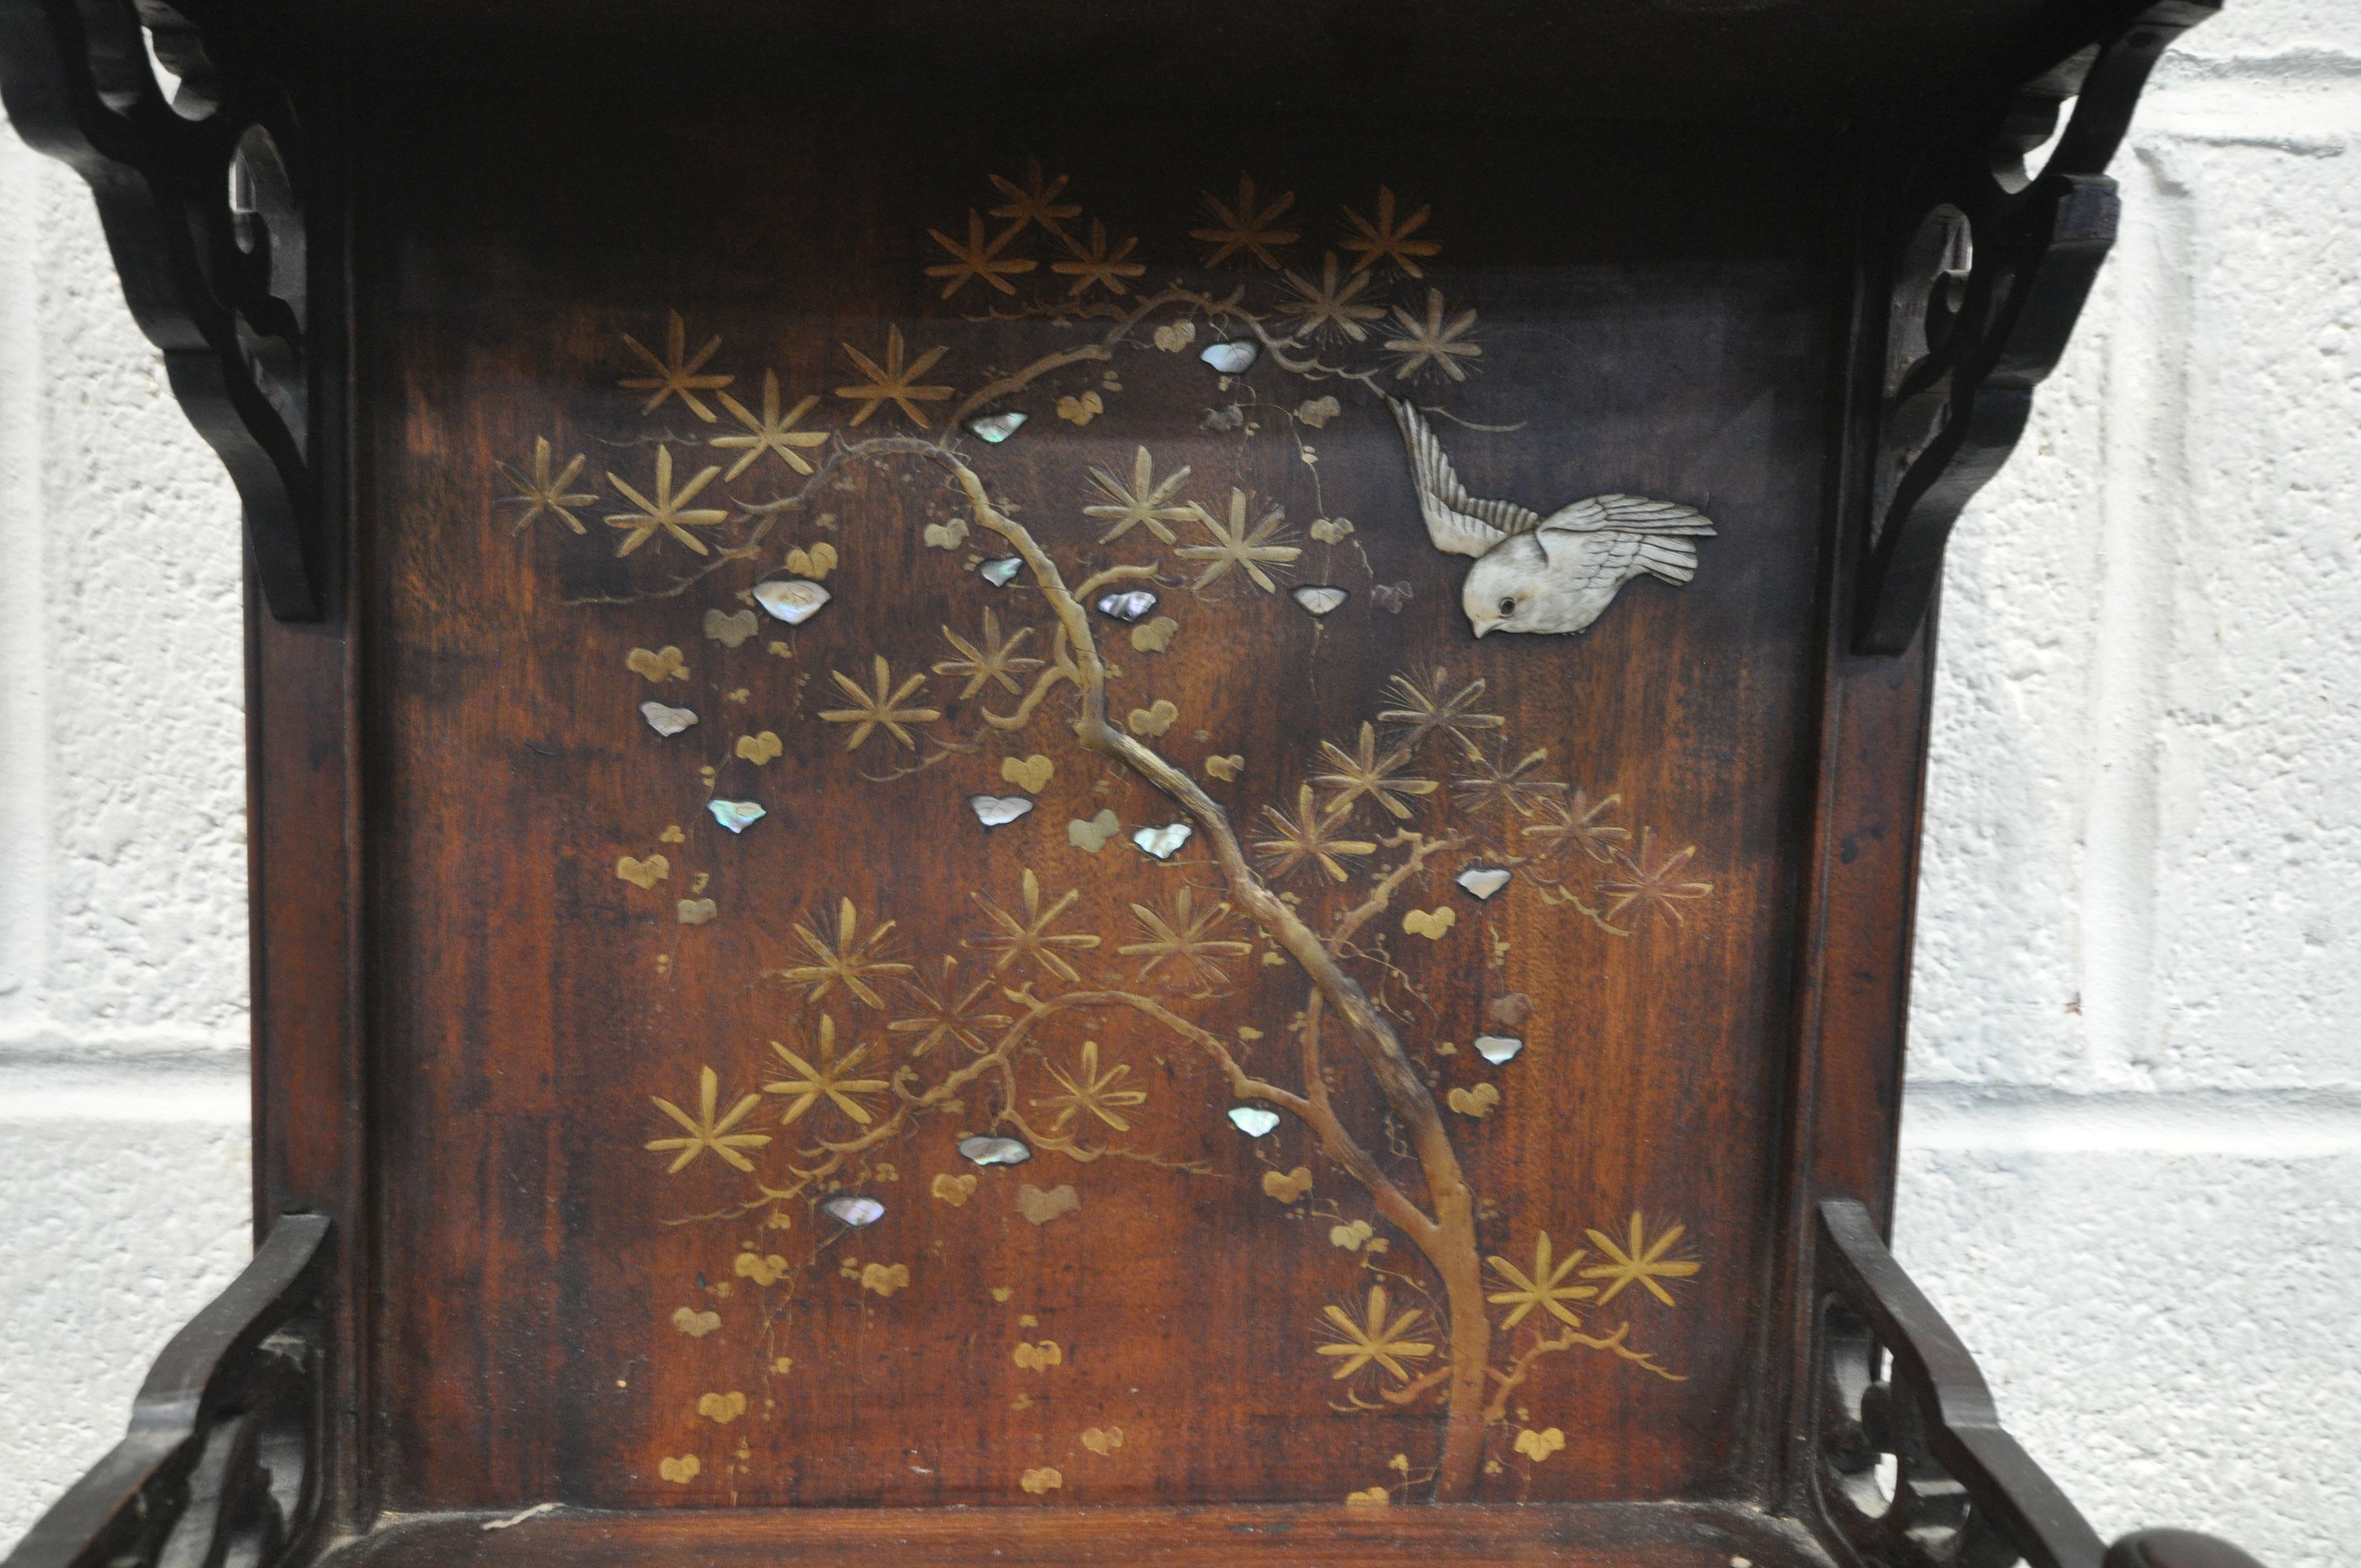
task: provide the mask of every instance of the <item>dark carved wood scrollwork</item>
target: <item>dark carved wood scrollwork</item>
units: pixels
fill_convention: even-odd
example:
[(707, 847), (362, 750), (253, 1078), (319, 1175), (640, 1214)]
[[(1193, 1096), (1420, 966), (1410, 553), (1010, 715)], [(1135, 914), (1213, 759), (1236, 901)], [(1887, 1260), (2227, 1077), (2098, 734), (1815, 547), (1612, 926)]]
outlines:
[(308, 448), (306, 268), (302, 140), (289, 99), (242, 56), (231, 27), (199, 0), (0, 0), (0, 96), (15, 126), (31, 145), (72, 165), (90, 184), (133, 317), (163, 354), (170, 384), (192, 422), (223, 459), (240, 494), (255, 571), (268, 608), (281, 620), (314, 620), (321, 612), (314, 487)]
[(1820, 1206), (1817, 1471), (1822, 1508), (1837, 1532), (1867, 1563), (1903, 1568), (2003, 1568), (2026, 1558), (2039, 1568), (2097, 1568), (2103, 1543), (2066, 1497), (2000, 1425), (1989, 1391), (1966, 1348), (1883, 1246), (1865, 1207), (1833, 1201)]
[(330, 1222), (320, 1215), (281, 1216), (245, 1272), (167, 1345), (135, 1402), (129, 1432), (33, 1527), (0, 1568), (271, 1568), (287, 1556), (317, 1507), (323, 1471), (326, 1351), (319, 1308)]
[(1814, 1467), (1820, 1509), (1833, 1534), (1864, 1568), (2006, 1568), (2022, 1561), (2039, 1568), (2258, 1568), (2247, 1555), (2211, 1537), (2176, 1530), (2141, 1531), (2107, 1549), (2064, 1493), (2000, 1425), (1991, 1392), (1965, 1346), (1886, 1249), (1865, 1206), (1847, 1200), (1819, 1204), (1816, 1298), (1819, 1311), (1815, 1373), (1818, 1391)]
[[(1949, 130), (1923, 156), (1893, 209), (1905, 216), (1888, 239), (1892, 278), (1872, 495), (1871, 555), (1862, 581), (1855, 644), (1861, 653), (1901, 653), (1914, 641), (1939, 580), (1944, 547), (1960, 511), (2005, 461), (2027, 422), (2034, 389), (2055, 368), (2116, 232), (2119, 202), (2115, 183), (2105, 175), (2147, 77), (2164, 50), (2181, 32), (2215, 13), (2215, 0), (2156, 0), (2110, 34), (2048, 63), (1962, 128)], [(2055, 133), (2056, 145), (2037, 176), (2025, 161)], [(2069, 98), (2074, 106), (2061, 132), (2058, 117)]]

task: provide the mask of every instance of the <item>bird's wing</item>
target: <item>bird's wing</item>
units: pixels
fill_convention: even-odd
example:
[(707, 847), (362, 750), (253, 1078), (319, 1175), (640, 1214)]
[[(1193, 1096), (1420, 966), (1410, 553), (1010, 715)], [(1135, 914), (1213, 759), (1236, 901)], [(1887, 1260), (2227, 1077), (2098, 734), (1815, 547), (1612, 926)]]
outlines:
[(1577, 593), (1614, 588), (1646, 568), (1642, 563), (1646, 536), (1624, 532), (1549, 530), (1537, 535), (1547, 559), (1550, 586), (1554, 589)]
[(1617, 530), (1643, 534), (1710, 536), (1717, 532), (1709, 519), (1694, 508), (1679, 503), (1620, 493), (1606, 493), (1572, 503), (1543, 521), (1539, 526), (1549, 531), (1588, 532)]
[(1697, 569), (1697, 554), (1689, 533), (1712, 530), (1644, 532), (1622, 528), (1560, 528), (1545, 524), (1534, 536), (1543, 548), (1554, 582), (1575, 590), (1612, 589), (1644, 572), (1675, 587), (1692, 580)]
[(1415, 407), (1404, 400), (1389, 399), (1407, 447), (1422, 510), (1433, 544), (1445, 553), (1481, 557), (1511, 534), (1531, 531), (1542, 521), (1540, 514), (1511, 501), (1474, 498), (1467, 493), (1437, 439)]

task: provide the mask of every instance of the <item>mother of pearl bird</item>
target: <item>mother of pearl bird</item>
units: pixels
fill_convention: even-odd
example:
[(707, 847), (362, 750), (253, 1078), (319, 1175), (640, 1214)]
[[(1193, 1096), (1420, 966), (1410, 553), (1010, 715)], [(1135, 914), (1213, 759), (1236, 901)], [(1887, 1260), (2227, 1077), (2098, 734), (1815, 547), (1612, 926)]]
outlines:
[(1473, 498), (1463, 485), (1433, 432), (1416, 408), (1403, 400), (1389, 399), (1407, 447), (1420, 505), (1433, 543), (1441, 551), (1477, 558), (1463, 586), (1462, 606), (1478, 639), (1491, 631), (1576, 634), (1598, 620), (1623, 585), (1644, 572), (1674, 586), (1687, 583), (1698, 568), (1694, 537), (1715, 534), (1711, 521), (1691, 506), (1619, 493), (1601, 494), (1571, 503), (1546, 516), (1512, 501)]

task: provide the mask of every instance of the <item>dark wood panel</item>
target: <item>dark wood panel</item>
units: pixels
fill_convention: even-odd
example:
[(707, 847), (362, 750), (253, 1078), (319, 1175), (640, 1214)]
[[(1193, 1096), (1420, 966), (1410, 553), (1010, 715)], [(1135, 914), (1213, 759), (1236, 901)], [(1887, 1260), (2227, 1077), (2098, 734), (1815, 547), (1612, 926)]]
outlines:
[[(653, 185), (611, 131), (566, 121), (489, 159), (409, 149), (374, 236), (396, 270), (372, 304), (375, 806), (389, 1314), (379, 1338), (390, 1500), (476, 1506), (531, 1496), (648, 1504), (1334, 1498), (1356, 1491), (1559, 1499), (1740, 1491), (1763, 1370), (1751, 1350), (1776, 1238), (1799, 816), (1810, 800), (1827, 313), (1784, 148), (1644, 154), (1614, 137), (1530, 146), (1513, 172), (1474, 129), (1444, 137), (1320, 124), (1260, 128), (1234, 153), (1174, 159), (1153, 125), (1101, 126), (1038, 175), (1082, 210), (1010, 241), (1008, 291), (944, 272), (972, 210), (1020, 204), (1032, 135), (971, 150), (923, 110), (740, 105), (675, 138)], [(1390, 391), (1414, 395), (1473, 488), (1551, 508), (1598, 491), (1640, 491), (1710, 513), (1694, 583), (1632, 582), (1582, 636), (1470, 634), (1462, 576), (1422, 527)], [(1005, 731), (1016, 695), (937, 669), (994, 634), (1053, 660), (1061, 621), (1034, 567), (1003, 588), (980, 576), (1000, 517), (1071, 582), (1112, 565), (1152, 566), (1169, 646), (1090, 609), (1114, 722), (1202, 785), (1191, 839), (1160, 863), (1126, 835), (1191, 817), (1146, 762), (1078, 744), (1071, 687)], [(1278, 875), (1256, 850), (1371, 723), (1377, 756), (1405, 741), (1403, 681), (1499, 723), (1416, 743), (1400, 819), (1364, 797), (1332, 836), (1377, 848)], [(760, 423), (766, 370), (827, 442), (808, 479), (773, 452), (697, 493), (719, 512), (616, 554), (623, 495), (737, 463), (725, 390)], [(1223, 1053), (1287, 1105), (1314, 985), (1287, 927), (1309, 942), (1356, 923), (1317, 1014), (1335, 1115), (1242, 1135)], [(1386, 309), (1355, 341), (1273, 346), (1227, 382), (1199, 354), (1323, 288), (1323, 251)], [(1093, 468), (1127, 486), (1142, 450), (1184, 514), (1107, 542)], [(872, 994), (778, 977), (840, 942), (846, 900), (857, 943), (892, 920)], [(1037, 1024), (912, 1054), (946, 958), (975, 1012)], [(828, 607), (793, 629), (762, 616), (748, 590), (826, 543)], [(706, 1150), (671, 1175), (667, 1100), (695, 1124), (707, 1067), (752, 1170)], [(1184, 888), (1220, 948), (1194, 987), (1144, 951)], [(1246, 157), (1275, 266), (1208, 267)], [(1096, 221), (1140, 268), (1102, 316), (1071, 311)], [(860, 413), (858, 352), (888, 365), (895, 334), (932, 394)], [(543, 438), (585, 532), (509, 502)], [(673, 311), (703, 385), (658, 400), (627, 334), (664, 362)], [(829, 1027), (866, 1088), (791, 1108)], [(1290, 555), (1206, 576), (1235, 507)], [(1507, 1303), (1546, 1233), (1567, 1318)], [(1529, 1001), (1522, 1055), (1495, 1066), (1472, 1049), (1511, 992)], [(918, 720), (858, 734), (878, 656)], [(1042, 959), (996, 946), (997, 911), (1076, 938)], [(1403, 1354), (1389, 1365), (1349, 1354), (1376, 1288)], [(1468, 743), (1547, 787), (1486, 806)], [(944, 426), (967, 403), (1031, 416), (1005, 445)], [(977, 1168), (954, 1146), (992, 1131), (1038, 1149), (1016, 1169)], [(1474, 310), (1451, 376), (1401, 345)], [(1350, 211), (1413, 245), (1358, 271)], [(1338, 1016), (1347, 976), (1375, 997), (1362, 1062)], [(1632, 1226), (1675, 1273), (1615, 1284)], [(874, 1228), (848, 1231), (816, 1203), (855, 1193), (885, 1204)], [(1034, 799), (1029, 816), (986, 829), (967, 804), (979, 793)], [(635, 711), (647, 699), (693, 708), (698, 726), (665, 739)], [(1478, 863), (1512, 872), (1488, 904), (1448, 880)], [(1604, 803), (1598, 839), (1524, 831)], [(742, 836), (707, 815), (708, 795), (764, 806)], [(1320, 619), (1288, 590), (1315, 584), (1348, 596)], [(1093, 853), (1072, 839), (1104, 810), (1121, 830)], [(805, 156), (823, 129), (860, 160)], [(1224, 820), (1250, 864), (1218, 863)]]

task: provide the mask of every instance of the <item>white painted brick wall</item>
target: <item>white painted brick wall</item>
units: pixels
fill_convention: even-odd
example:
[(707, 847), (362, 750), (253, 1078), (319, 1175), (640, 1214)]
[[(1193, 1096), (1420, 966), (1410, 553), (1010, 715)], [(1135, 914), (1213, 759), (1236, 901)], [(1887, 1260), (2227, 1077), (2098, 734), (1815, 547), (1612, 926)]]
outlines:
[[(2126, 236), (2023, 450), (1961, 528), (1947, 592), (1897, 1246), (1981, 1357), (2015, 1430), (2107, 1532), (2159, 1521), (2218, 1529), (2280, 1568), (2349, 1564), (2361, 1535), (2361, 7), (2345, 0), (2236, 0), (2163, 69), (2116, 170), (2127, 190)], [(236, 503), (125, 314), (85, 194), (67, 172), (0, 136), (0, 1542), (9, 1541), (115, 1436), (148, 1356), (239, 1266), (246, 1249), (243, 846)]]
[(81, 181), (0, 132), (0, 1542), (12, 1542), (77, 1472), (116, 1440), (147, 1363), (181, 1321), (234, 1277), (248, 1251), (241, 631), (236, 511), (228, 481), (170, 398), (158, 359), (128, 319)]
[(2108, 1534), (2146, 1522), (2209, 1527), (2241, 1541), (2273, 1568), (2331, 1568), (2361, 1559), (2361, 7), (2338, 0), (2236, 0), (2162, 68), (2114, 170), (2125, 187), (2125, 232), (2081, 331), (2015, 461), (1964, 521), (1949, 565), (1920, 921), (1897, 1251), (1980, 1356), (2015, 1431)]

